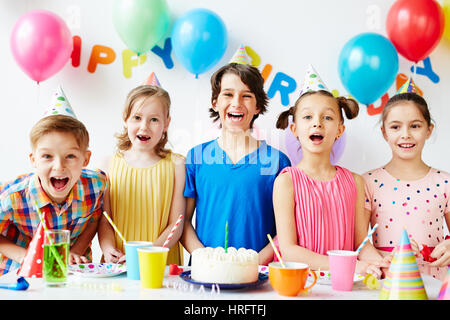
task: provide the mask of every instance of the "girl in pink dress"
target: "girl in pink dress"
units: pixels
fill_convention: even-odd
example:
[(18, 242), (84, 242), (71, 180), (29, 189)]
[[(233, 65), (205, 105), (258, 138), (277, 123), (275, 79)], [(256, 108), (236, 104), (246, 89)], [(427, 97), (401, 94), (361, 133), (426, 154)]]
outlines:
[[(362, 229), (367, 230), (369, 223), (373, 225), (378, 222), (379, 226), (373, 236), (373, 245), (366, 245), (360, 256), (370, 259), (380, 259), (384, 257), (387, 262), (392, 258), (392, 251), (398, 243), (403, 229), (407, 230), (416, 253), (416, 260), (422, 273), (430, 274), (439, 279), (444, 280), (450, 260), (450, 240), (445, 240), (445, 224), (450, 227), (450, 211), (449, 207), (450, 185), (450, 175), (446, 172), (428, 166), (422, 159), (422, 150), (426, 141), (430, 136), (434, 128), (426, 102), (422, 97), (414, 93), (409, 92), (395, 95), (389, 100), (384, 109), (381, 117), (382, 123), (381, 130), (384, 138), (392, 150), (392, 159), (383, 167), (368, 171), (363, 176), (365, 183), (365, 222)], [(423, 248), (429, 248), (431, 255), (426, 254)]]
[[(284, 260), (304, 262), (314, 269), (329, 270), (327, 250), (355, 250), (355, 225), (364, 221), (357, 217), (362, 217), (364, 210), (364, 183), (362, 177), (342, 167), (331, 165), (330, 158), (333, 144), (343, 133), (345, 129), (342, 109), (348, 119), (356, 118), (359, 108), (356, 101), (342, 97), (334, 98), (332, 94), (324, 90), (306, 92), (301, 95), (294, 106), (280, 115), (276, 127), (282, 129), (289, 128), (299, 140), (302, 147), (303, 157), (296, 167), (286, 167), (276, 179), (274, 185), (273, 198), (277, 232), (277, 242)], [(357, 261), (356, 273), (366, 273), (370, 263)], [(293, 116), (293, 121), (289, 126), (289, 116)]]

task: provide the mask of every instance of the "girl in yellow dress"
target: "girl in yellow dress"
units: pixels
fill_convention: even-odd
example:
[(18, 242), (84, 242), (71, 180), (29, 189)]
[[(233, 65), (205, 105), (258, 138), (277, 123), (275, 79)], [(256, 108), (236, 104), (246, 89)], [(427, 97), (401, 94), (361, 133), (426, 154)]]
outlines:
[[(185, 160), (183, 156), (173, 153), (164, 147), (168, 141), (167, 132), (171, 118), (169, 114), (170, 104), (170, 98), (167, 91), (156, 85), (143, 85), (135, 88), (128, 94), (123, 115), (124, 129), (122, 133), (117, 135), (117, 152), (106, 161), (104, 170), (108, 173), (109, 186), (104, 199), (104, 209), (110, 216), (127, 241), (151, 241), (156, 246), (162, 246), (175, 223), (180, 215), (185, 213), (185, 200), (183, 194), (185, 182)], [(115, 233), (106, 219), (102, 217), (98, 230), (99, 243), (103, 253), (105, 261), (114, 263), (121, 262), (125, 259), (123, 242)], [(183, 231), (183, 220), (166, 247), (171, 248), (168, 255), (167, 264), (182, 265), (183, 248), (178, 241)]]

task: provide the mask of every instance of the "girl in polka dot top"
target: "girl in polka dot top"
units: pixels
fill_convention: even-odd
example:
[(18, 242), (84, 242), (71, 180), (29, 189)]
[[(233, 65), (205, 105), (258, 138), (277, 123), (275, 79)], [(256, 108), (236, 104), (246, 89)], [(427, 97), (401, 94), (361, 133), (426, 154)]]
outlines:
[[(403, 93), (394, 96), (388, 102), (383, 110), (381, 130), (384, 138), (392, 150), (392, 158), (387, 164), (380, 168), (371, 170), (363, 175), (365, 182), (365, 220), (364, 229), (360, 230), (358, 241), (362, 241), (363, 236), (367, 231), (368, 225), (378, 223), (378, 227), (373, 236), (373, 245), (366, 245), (360, 255), (366, 259), (382, 259), (389, 262), (392, 257), (392, 251), (398, 243), (402, 230), (406, 229), (410, 237), (420, 271), (442, 280), (444, 279), (450, 262), (450, 239), (446, 239), (445, 225), (450, 227), (450, 210), (449, 206), (450, 186), (450, 177), (449, 173), (428, 166), (422, 159), (422, 150), (426, 141), (430, 136), (434, 128), (426, 102), (422, 97), (414, 93)], [(433, 252), (428, 256), (423, 249), (428, 249)]]

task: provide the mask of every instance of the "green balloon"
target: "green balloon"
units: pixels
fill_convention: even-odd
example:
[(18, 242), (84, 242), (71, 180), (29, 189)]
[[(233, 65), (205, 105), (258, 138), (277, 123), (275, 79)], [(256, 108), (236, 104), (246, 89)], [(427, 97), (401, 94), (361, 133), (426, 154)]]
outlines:
[(165, 0), (115, 0), (113, 4), (113, 24), (120, 37), (128, 48), (139, 55), (148, 51), (160, 40), (162, 39), (169, 27), (170, 21), (168, 6)]

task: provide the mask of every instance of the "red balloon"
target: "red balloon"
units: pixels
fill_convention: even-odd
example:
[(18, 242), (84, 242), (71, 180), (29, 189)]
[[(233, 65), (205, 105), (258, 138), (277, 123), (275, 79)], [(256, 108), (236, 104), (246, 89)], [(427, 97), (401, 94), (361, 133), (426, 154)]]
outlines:
[(443, 11), (439, 3), (434, 0), (397, 0), (390, 9), (387, 16), (386, 25), (387, 33), (388, 37), (394, 45), (399, 53), (410, 61), (417, 62), (425, 59), (433, 50), (438, 44), (443, 34), (445, 23)]

